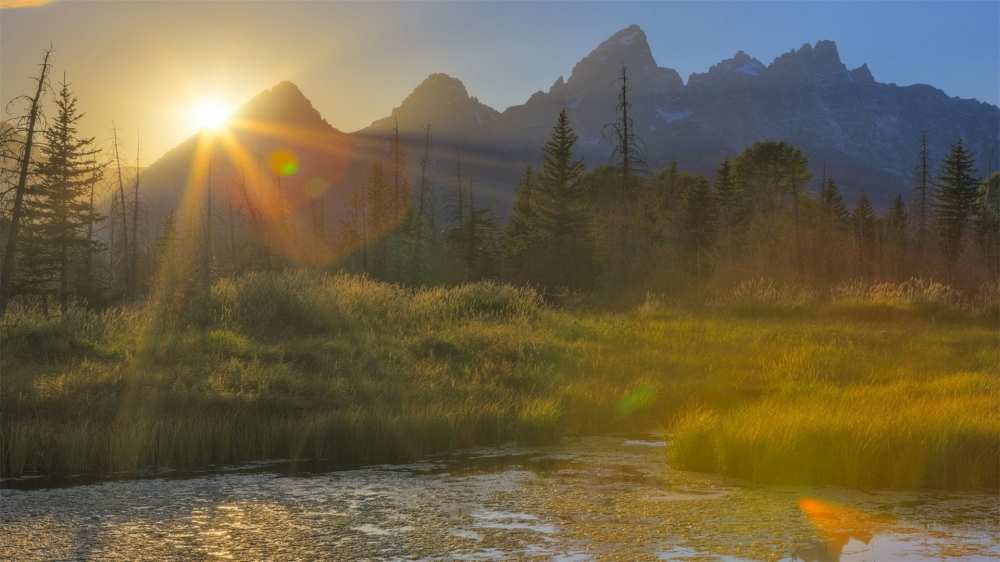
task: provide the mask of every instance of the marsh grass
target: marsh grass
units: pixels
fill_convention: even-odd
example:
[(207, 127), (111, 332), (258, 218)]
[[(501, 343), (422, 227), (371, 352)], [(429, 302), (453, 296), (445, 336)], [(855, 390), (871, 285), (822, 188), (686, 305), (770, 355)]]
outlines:
[(803, 482), (885, 487), (919, 486), (956, 487), (996, 486), (1000, 436), (996, 330), (977, 315), (997, 301), (988, 288), (972, 298), (920, 281), (905, 286), (845, 285), (827, 292), (754, 282), (698, 308), (654, 296), (632, 314), (553, 309), (531, 290), (486, 282), (449, 288), (411, 289), (356, 277), (284, 273), (219, 280), (207, 295), (190, 288), (173, 288), (145, 306), (99, 312), (76, 310), (65, 320), (47, 319), (34, 310), (15, 310), (3, 320), (0, 397), (0, 470), (3, 474), (105, 472), (236, 463), (264, 459), (325, 459), (345, 464), (411, 458), (483, 444), (555, 442), (560, 436), (668, 427), (674, 432), (669, 461), (681, 468), (714, 471), (759, 482)]

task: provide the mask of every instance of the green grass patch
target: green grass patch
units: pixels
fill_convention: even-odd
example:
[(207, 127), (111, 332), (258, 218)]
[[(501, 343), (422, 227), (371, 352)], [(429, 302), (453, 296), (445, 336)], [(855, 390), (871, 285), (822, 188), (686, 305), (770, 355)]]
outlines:
[[(661, 427), (673, 432), (670, 461), (675, 467), (716, 472), (761, 483), (789, 482), (874, 487), (996, 487), (1000, 474), (1000, 393), (996, 379), (998, 331), (944, 288), (913, 283), (902, 291), (857, 285), (830, 294), (755, 283), (697, 309), (653, 298), (632, 314), (571, 311), (548, 308), (532, 290), (489, 283), (417, 290), (353, 277), (284, 273), (218, 281), (209, 295), (193, 289), (166, 291), (143, 307), (100, 312), (75, 311), (65, 321), (12, 310), (0, 325), (0, 470), (3, 474), (105, 472), (277, 459), (326, 459), (345, 463), (410, 458), (477, 445), (516, 441), (527, 444), (551, 443), (563, 436)], [(939, 312), (922, 312), (920, 301)]]

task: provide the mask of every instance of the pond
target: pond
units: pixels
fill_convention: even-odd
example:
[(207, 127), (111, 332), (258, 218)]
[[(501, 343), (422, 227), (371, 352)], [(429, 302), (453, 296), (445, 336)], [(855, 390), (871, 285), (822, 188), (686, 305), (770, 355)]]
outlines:
[(588, 437), (541, 448), (495, 447), (405, 464), (376, 465), (359, 469), (332, 469), (316, 463), (275, 462), (186, 474), (168, 473), (135, 479), (5, 480), (0, 496), (0, 557), (10, 560), (180, 560), (203, 559), (268, 560), (688, 560), (733, 562), (743, 560), (831, 561), (876, 560), (1000, 560), (1000, 497), (994, 492), (864, 491), (827, 487), (756, 487), (710, 475), (670, 470), (665, 461), (665, 444), (657, 435)]

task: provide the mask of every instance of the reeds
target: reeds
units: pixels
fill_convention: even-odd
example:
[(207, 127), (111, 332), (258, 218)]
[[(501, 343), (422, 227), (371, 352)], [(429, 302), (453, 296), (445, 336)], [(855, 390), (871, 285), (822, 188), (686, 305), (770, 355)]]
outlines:
[[(3, 474), (105, 472), (236, 463), (264, 459), (325, 459), (340, 463), (405, 459), (482, 444), (554, 442), (564, 435), (670, 427), (675, 431), (670, 461), (677, 467), (715, 471), (760, 482), (811, 482), (866, 486), (995, 486), (999, 442), (996, 329), (975, 316), (998, 302), (988, 287), (972, 298), (924, 281), (900, 285), (846, 284), (827, 293), (754, 282), (702, 309), (652, 297), (637, 313), (617, 314), (551, 309), (531, 290), (491, 282), (417, 290), (356, 277), (295, 273), (267, 273), (217, 281), (208, 295), (178, 286), (144, 306), (96, 312), (75, 309), (68, 319), (44, 318), (35, 311), (12, 311), (0, 324), (0, 470)], [(903, 310), (898, 318), (834, 312), (838, 306)], [(920, 302), (939, 303), (935, 314), (913, 312)], [(942, 323), (940, 309), (961, 311)]]
[(845, 389), (831, 387), (805, 394), (769, 397), (723, 412), (696, 409), (682, 414), (675, 424), (670, 458), (675, 467), (714, 472), (759, 483), (831, 484), (869, 488), (947, 487), (962, 488), (996, 488), (1000, 481), (1000, 417), (996, 385), (982, 376), (958, 376), (946, 385), (902, 383), (858, 386)]

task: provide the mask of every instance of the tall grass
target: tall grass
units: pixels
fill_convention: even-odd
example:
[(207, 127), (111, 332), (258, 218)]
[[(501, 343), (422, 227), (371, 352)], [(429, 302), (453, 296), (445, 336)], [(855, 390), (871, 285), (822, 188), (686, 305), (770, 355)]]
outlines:
[[(548, 443), (565, 435), (671, 426), (674, 432), (671, 461), (677, 467), (718, 472), (762, 482), (810, 482), (868, 486), (983, 486), (996, 481), (995, 444), (999, 442), (996, 329), (978, 320), (976, 304), (946, 289), (916, 282), (905, 286), (845, 285), (828, 292), (752, 282), (698, 310), (664, 298), (651, 298), (636, 313), (614, 314), (549, 308), (532, 290), (486, 282), (449, 288), (413, 289), (354, 277), (288, 272), (219, 280), (209, 292), (175, 286), (144, 306), (96, 312), (76, 310), (65, 320), (44, 318), (35, 311), (13, 311), (0, 324), (0, 472), (6, 475), (183, 467), (264, 459), (326, 459), (345, 463), (387, 460), (499, 442)], [(919, 301), (947, 302), (955, 317), (913, 311)], [(899, 317), (865, 311), (884, 304), (903, 311)]]
[[(345, 276), (290, 274), (256, 274), (218, 281), (208, 295), (180, 288), (144, 307), (96, 312), (76, 310), (66, 319), (43, 318), (37, 311), (15, 311), (3, 320), (0, 440), (0, 471), (7, 476), (33, 472), (126, 471), (149, 467), (180, 467), (273, 458), (320, 458), (343, 462), (415, 457), (427, 453), (502, 441), (550, 442), (559, 437), (559, 406), (533, 392), (539, 385), (538, 343), (530, 323), (543, 312), (540, 298), (533, 291), (490, 283), (417, 290)], [(518, 383), (529, 381), (535, 384), (523, 390)]]
[(934, 384), (898, 383), (846, 388), (828, 387), (808, 393), (765, 397), (724, 412), (702, 409), (685, 412), (675, 425), (674, 446), (670, 451), (671, 461), (678, 467), (719, 473), (760, 483), (835, 484), (857, 487), (996, 487), (1000, 481), (1000, 429), (996, 391), (985, 377), (969, 375)]

